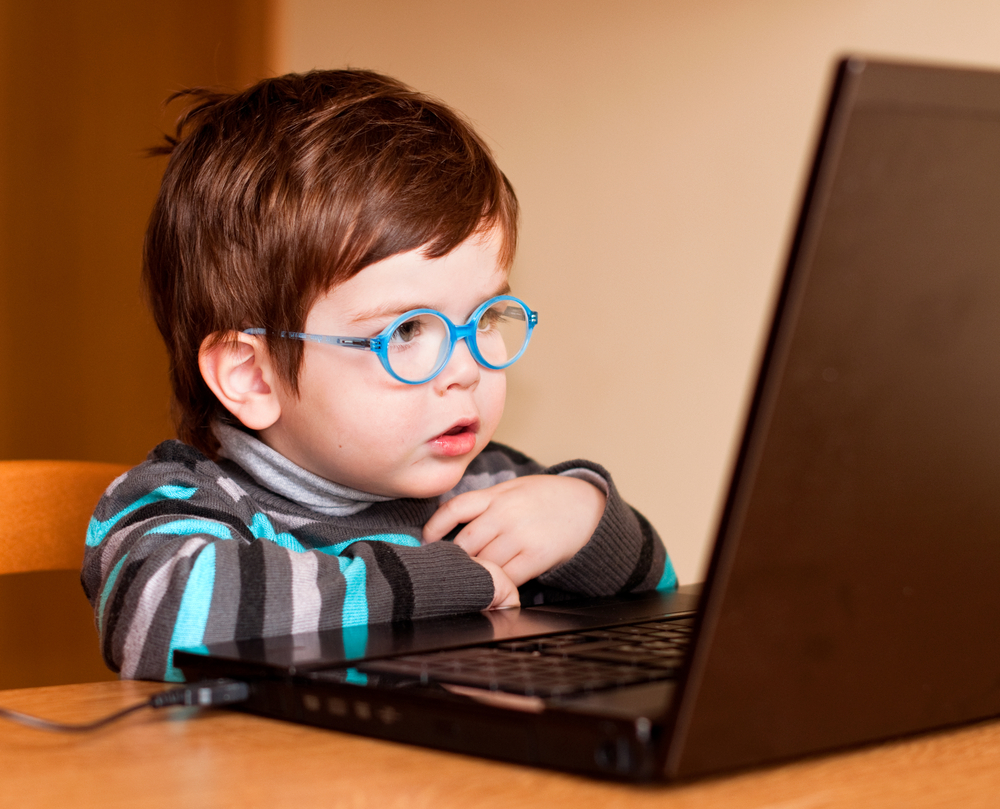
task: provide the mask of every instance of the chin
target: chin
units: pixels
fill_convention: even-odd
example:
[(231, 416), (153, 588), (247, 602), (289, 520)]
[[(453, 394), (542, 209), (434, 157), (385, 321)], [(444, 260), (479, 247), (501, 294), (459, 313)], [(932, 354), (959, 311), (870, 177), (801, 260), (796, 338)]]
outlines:
[(406, 493), (397, 496), (418, 499), (431, 499), (436, 498), (452, 490), (458, 483), (461, 478), (460, 476), (452, 482), (438, 485), (417, 485), (410, 487)]
[(461, 469), (439, 469), (427, 474), (418, 476), (408, 485), (399, 487), (405, 491), (395, 496), (422, 499), (436, 498), (452, 490), (461, 481), (468, 464), (461, 464)]

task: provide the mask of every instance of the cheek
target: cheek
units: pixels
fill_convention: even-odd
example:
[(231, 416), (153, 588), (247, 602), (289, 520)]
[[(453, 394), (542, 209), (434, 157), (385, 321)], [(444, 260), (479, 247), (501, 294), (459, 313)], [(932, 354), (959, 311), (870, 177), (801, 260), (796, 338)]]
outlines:
[[(307, 368), (300, 378), (299, 391), (299, 404), (315, 427), (328, 434), (338, 435), (344, 440), (352, 442), (371, 433), (393, 411), (380, 387), (383, 380), (364, 367), (352, 367), (351, 362), (337, 362), (341, 357), (323, 357), (327, 362), (318, 362)], [(343, 359), (352, 360), (356, 359), (353, 355)]]
[(394, 381), (379, 366), (380, 376), (350, 386), (342, 398), (337, 398), (331, 404), (331, 412), (337, 423), (337, 429), (355, 446), (374, 448), (381, 452), (393, 453), (409, 449), (416, 437), (423, 436), (434, 421), (433, 401), (421, 387), (406, 386)]
[(480, 386), (481, 395), (480, 404), (481, 414), (484, 420), (489, 422), (494, 429), (499, 422), (504, 409), (506, 392), (506, 376), (504, 371), (495, 371), (484, 376)]

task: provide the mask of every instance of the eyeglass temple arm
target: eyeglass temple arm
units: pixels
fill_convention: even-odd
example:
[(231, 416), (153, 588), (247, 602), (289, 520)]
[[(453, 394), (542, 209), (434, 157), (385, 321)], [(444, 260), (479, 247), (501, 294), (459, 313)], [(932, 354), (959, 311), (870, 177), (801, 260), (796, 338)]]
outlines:
[(508, 317), (513, 320), (525, 320), (533, 326), (537, 324), (538, 314), (531, 310), (527, 310), (527, 319), (525, 316), (525, 310), (518, 306), (509, 306), (503, 311), (503, 316)]
[[(383, 340), (378, 338), (345, 337), (283, 331), (279, 333), (281, 337), (286, 338), (340, 346), (357, 349), (379, 351)], [(245, 329), (243, 333), (251, 335), (267, 335), (267, 330), (262, 328)]]

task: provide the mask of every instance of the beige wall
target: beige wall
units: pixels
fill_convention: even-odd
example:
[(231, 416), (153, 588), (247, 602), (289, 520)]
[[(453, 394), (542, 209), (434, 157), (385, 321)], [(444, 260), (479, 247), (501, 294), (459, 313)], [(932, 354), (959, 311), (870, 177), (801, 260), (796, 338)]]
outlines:
[(833, 58), (846, 51), (1000, 66), (1000, 5), (993, 0), (632, 0), (617, 2), (521, 0), (385, 0), (373, 3), (285, 0), (278, 35), (279, 69), (360, 66), (385, 71), (462, 109), (490, 139), (524, 206), (523, 239), (513, 287), (541, 312), (541, 323), (528, 357), (510, 373), (511, 393), (500, 438), (548, 463), (581, 455), (607, 464), (627, 498), (649, 516), (667, 540), (683, 582), (699, 578), (776, 274), (781, 264)]

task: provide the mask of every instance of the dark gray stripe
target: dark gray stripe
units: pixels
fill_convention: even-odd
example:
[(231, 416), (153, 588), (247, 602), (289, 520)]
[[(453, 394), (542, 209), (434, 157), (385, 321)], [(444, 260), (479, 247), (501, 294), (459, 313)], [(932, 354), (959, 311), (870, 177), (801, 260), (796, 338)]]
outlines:
[(264, 611), (266, 600), (266, 567), (264, 557), (264, 544), (268, 540), (257, 540), (239, 549), (240, 573), (240, 598), (238, 610), (235, 635), (236, 639), (262, 637), (264, 625)]
[(257, 541), (262, 545), (267, 585), (265, 590), (262, 635), (266, 637), (282, 634), (287, 634), (291, 631), (293, 615), (292, 608), (292, 584), (291, 565), (288, 559), (288, 554), (293, 552), (272, 542)]
[(240, 541), (220, 541), (215, 543), (216, 555), (216, 571), (212, 602), (205, 631), (205, 643), (234, 638), (235, 634), (241, 590), (239, 555)]

